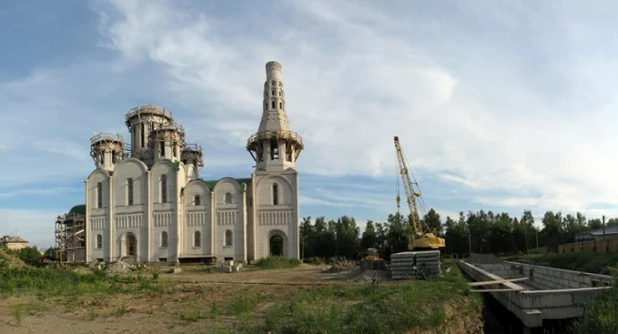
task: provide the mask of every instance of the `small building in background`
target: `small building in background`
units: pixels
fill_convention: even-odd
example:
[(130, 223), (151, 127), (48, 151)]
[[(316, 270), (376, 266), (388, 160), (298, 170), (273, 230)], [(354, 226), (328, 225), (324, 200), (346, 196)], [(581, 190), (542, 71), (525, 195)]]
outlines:
[(575, 236), (575, 242), (593, 241), (597, 241), (601, 240), (606, 239), (618, 240), (618, 226), (609, 226), (607, 227), (588, 231), (580, 233)]
[(29, 242), (17, 236), (13, 236), (5, 235), (0, 240), (0, 244), (5, 245), (8, 249), (13, 250), (20, 250), (29, 246)]

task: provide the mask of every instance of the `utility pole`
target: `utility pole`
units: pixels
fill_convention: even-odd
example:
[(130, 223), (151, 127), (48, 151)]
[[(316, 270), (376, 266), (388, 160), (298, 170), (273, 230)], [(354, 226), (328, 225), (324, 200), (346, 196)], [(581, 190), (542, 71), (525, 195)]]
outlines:
[(602, 218), (603, 230), (603, 240), (605, 240), (606, 234), (605, 225), (606, 227), (605, 221), (605, 217), (603, 214)]
[(305, 242), (306, 236), (303, 236), (302, 239), (302, 249), (301, 258), (301, 262), (304, 263), (305, 246)]
[(528, 254), (528, 226), (526, 225), (524, 225), (525, 231), (525, 253)]
[(469, 224), (467, 226), (468, 228), (469, 250), (470, 257), (472, 254), (471, 241), (471, 237), (470, 228)]
[(538, 252), (539, 244), (538, 235), (538, 231), (536, 231), (536, 246)]

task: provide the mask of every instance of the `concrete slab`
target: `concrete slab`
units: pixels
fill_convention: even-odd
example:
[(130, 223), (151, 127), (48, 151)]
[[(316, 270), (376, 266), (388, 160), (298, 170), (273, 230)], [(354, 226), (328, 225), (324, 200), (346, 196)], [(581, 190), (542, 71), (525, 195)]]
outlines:
[(598, 293), (609, 288), (614, 283), (611, 276), (591, 274), (580, 272), (506, 261), (501, 264), (482, 264), (474, 265), (461, 260), (459, 267), (477, 282), (520, 277), (528, 277), (528, 280), (521, 282), (507, 282), (496, 284), (484, 285), (485, 289), (497, 290), (501, 289), (506, 291), (498, 291), (488, 292), (507, 309), (517, 316), (527, 328), (542, 327), (543, 319), (566, 319), (581, 316), (584, 305)]

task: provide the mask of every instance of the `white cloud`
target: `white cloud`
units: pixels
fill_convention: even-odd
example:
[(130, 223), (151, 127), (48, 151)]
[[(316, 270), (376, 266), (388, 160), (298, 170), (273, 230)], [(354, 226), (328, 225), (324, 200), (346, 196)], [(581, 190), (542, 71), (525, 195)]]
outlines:
[[(206, 175), (253, 165), (243, 146), (260, 121), (264, 64), (270, 60), (282, 61), (289, 119), (293, 128), (303, 136), (306, 148), (299, 158), (299, 171), (336, 178), (357, 174), (390, 181), (396, 170), (393, 136), (398, 135), (416, 178), (438, 175), (463, 205), (478, 204), (520, 211), (524, 208), (618, 214), (618, 210), (600, 209), (598, 203), (618, 203), (618, 189), (612, 185), (618, 158), (618, 135), (610, 126), (618, 122), (617, 101), (611, 90), (618, 76), (615, 45), (598, 41), (615, 27), (615, 20), (593, 6), (582, 8), (572, 3), (559, 8), (548, 4), (523, 5), (517, 1), (496, 5), (461, 2), (418, 6), (408, 1), (394, 2), (389, 9), (371, 2), (280, 1), (250, 10), (243, 8), (220, 15), (218, 4), (160, 1), (96, 1), (92, 6), (99, 18), (100, 39), (92, 41), (100, 55), (83, 55), (61, 68), (38, 67), (25, 77), (0, 83), (0, 103), (3, 107), (3, 120), (0, 124), (0, 152), (10, 155), (12, 163), (0, 165), (0, 187), (15, 187), (57, 179), (82, 181), (94, 166), (88, 155), (88, 137), (98, 130), (126, 133), (122, 117), (129, 108), (148, 103), (174, 106), (176, 119), (186, 127), (188, 140), (217, 148), (206, 152)], [(344, 208), (371, 207), (380, 213), (393, 211), (394, 201), (386, 188), (335, 190), (335, 186), (317, 187), (313, 193), (303, 193), (302, 203)], [(440, 202), (429, 205), (440, 209)]]
[[(563, 117), (563, 103), (555, 103), (526, 83), (535, 75), (520, 63), (522, 55), (511, 54), (478, 41), (460, 40), (480, 48), (465, 51), (456, 47), (451, 58), (461, 57), (461, 64), (451, 64), (429, 50), (418, 46), (404, 34), (393, 33), (397, 28), (414, 29), (414, 22), (397, 20), (398, 13), (388, 13), (367, 3), (342, 5), (330, 2), (293, 2), (279, 9), (295, 19), (269, 23), (262, 35), (251, 39), (238, 36), (221, 35), (227, 25), (243, 25), (240, 21), (222, 23), (206, 12), (177, 10), (165, 2), (133, 4), (112, 1), (119, 15), (105, 15), (106, 26), (102, 29), (111, 47), (119, 51), (125, 61), (148, 61), (162, 67), (169, 76), (169, 89), (177, 92), (185, 105), (194, 107), (214, 103), (219, 107), (208, 111), (208, 138), (226, 133), (227, 144), (240, 149), (250, 129), (255, 128), (259, 118), (263, 64), (272, 58), (283, 62), (291, 125), (305, 138), (306, 147), (299, 164), (303, 171), (326, 175), (356, 174), (378, 176), (389, 174), (395, 164), (392, 136), (399, 135), (413, 169), (428, 173), (441, 173), (445, 179), (483, 190), (507, 190), (522, 193), (504, 201), (479, 198), (482, 202), (508, 206), (534, 205), (582, 210), (590, 201), (618, 202), (618, 191), (604, 185), (613, 177), (612, 164), (617, 148), (599, 143), (594, 126), (606, 123), (607, 108), (579, 111), (569, 109), (571, 119)], [(506, 9), (479, 7), (466, 13), (474, 16), (488, 9), (494, 21), (513, 31), (525, 28), (525, 19), (536, 14), (527, 7), (511, 4), (518, 14), (515, 18), (504, 15)], [(482, 65), (470, 63), (477, 72), (466, 71), (466, 61), (483, 58)], [(606, 143), (618, 140), (610, 130), (601, 135)], [(543, 196), (529, 198), (528, 191), (540, 192)], [(281, 37), (269, 32), (286, 31)], [(535, 21), (530, 26), (539, 28), (541, 23)], [(531, 49), (526, 55), (542, 51)], [(242, 120), (231, 124), (229, 119)], [(614, 105), (613, 98), (604, 97)]]

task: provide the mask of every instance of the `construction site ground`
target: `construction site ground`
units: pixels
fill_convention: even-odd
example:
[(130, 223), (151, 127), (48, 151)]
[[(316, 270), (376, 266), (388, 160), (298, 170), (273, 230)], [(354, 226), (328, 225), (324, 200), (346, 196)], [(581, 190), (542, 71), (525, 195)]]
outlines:
[[(296, 268), (288, 269), (260, 270), (249, 268), (244, 271), (229, 273), (208, 273), (204, 267), (185, 267), (181, 273), (163, 273), (164, 268), (151, 268), (120, 275), (125, 281), (137, 276), (146, 277), (158, 273), (157, 283), (163, 288), (145, 288), (142, 281), (133, 284), (135, 292), (109, 293), (108, 288), (102, 292), (87, 287), (69, 293), (46, 296), (45, 291), (30, 290), (21, 294), (8, 294), (0, 305), (0, 333), (168, 333), (305, 332), (310, 333), (389, 332), (403, 320), (409, 329), (406, 333), (482, 333), (481, 304), (480, 299), (457, 292), (462, 286), (456, 277), (436, 282), (389, 281), (385, 271), (363, 271), (358, 267), (333, 270), (330, 266), (303, 264)], [(90, 269), (80, 268), (76, 271), (85, 272)]]

